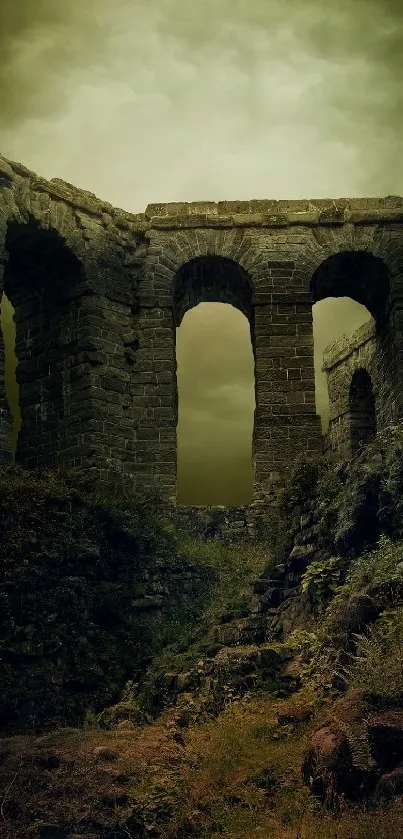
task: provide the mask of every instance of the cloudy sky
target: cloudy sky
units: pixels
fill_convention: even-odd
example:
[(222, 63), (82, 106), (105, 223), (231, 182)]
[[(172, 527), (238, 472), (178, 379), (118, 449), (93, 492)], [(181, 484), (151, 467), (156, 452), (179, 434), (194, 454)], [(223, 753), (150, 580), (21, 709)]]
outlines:
[[(138, 213), (150, 202), (263, 198), (329, 197), (403, 194), (403, 159), (401, 147), (403, 124), (403, 0), (192, 0), (0, 0), (0, 152), (48, 178), (59, 177), (89, 190), (117, 206)], [(179, 500), (185, 503), (246, 503), (251, 499), (251, 442), (254, 404), (252, 351), (246, 319), (230, 306), (209, 303), (188, 311), (178, 332), (179, 425)], [(326, 387), (320, 372), (323, 346), (341, 334), (353, 331), (369, 316), (366, 310), (346, 299), (324, 301), (314, 307), (315, 362), (317, 373), (317, 409), (326, 423)], [(9, 343), (11, 309), (3, 301), (3, 326)]]

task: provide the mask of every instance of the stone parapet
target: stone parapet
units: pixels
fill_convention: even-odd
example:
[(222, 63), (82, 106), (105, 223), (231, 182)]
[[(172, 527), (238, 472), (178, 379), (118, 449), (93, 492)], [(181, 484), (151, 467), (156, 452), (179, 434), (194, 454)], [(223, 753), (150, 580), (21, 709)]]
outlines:
[(370, 320), (364, 324), (350, 336), (343, 336), (330, 344), (325, 349), (323, 355), (323, 360), (322, 371), (327, 372), (336, 365), (346, 360), (352, 353), (357, 352), (369, 342), (375, 340), (376, 330), (374, 321)]

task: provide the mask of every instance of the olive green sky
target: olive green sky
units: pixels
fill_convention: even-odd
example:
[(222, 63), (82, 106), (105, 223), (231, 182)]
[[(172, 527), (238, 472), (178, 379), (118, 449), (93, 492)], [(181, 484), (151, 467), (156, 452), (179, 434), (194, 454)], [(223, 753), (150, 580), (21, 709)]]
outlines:
[[(59, 177), (92, 191), (115, 205), (136, 212), (155, 201), (361, 196), (403, 194), (403, 0), (227, 0), (0, 0), (0, 152), (48, 178)], [(253, 418), (253, 363), (247, 322), (239, 312), (221, 304), (202, 304), (187, 314), (178, 333), (179, 419), (179, 499), (186, 503), (244, 503), (251, 498), (251, 438)], [(326, 389), (320, 370), (322, 347), (340, 334), (353, 331), (369, 313), (346, 299), (325, 301), (314, 307), (315, 360), (317, 372), (317, 409), (326, 420)], [(3, 304), (3, 323), (9, 348), (11, 308)], [(6, 374), (15, 403), (10, 365)]]

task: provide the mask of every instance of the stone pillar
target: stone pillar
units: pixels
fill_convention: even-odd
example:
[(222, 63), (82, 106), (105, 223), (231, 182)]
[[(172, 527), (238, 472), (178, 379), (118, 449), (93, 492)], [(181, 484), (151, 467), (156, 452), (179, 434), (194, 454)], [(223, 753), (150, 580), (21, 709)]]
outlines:
[[(349, 389), (350, 381), (342, 359), (325, 357), (322, 370), (326, 373), (329, 398), (329, 426), (324, 447), (327, 457), (334, 457), (342, 459), (351, 457), (351, 420), (349, 398)], [(345, 345), (340, 342), (342, 347)]]
[(177, 413), (178, 407), (176, 373), (175, 339), (176, 333), (172, 307), (147, 306), (142, 303), (139, 313), (139, 346), (136, 356), (136, 374), (135, 383), (132, 387), (133, 404), (137, 409), (137, 437), (135, 459), (136, 482), (138, 487), (157, 488), (166, 499), (176, 503), (177, 448)]
[[(13, 420), (6, 395), (5, 382), (5, 351), (3, 331), (0, 325), (0, 465), (12, 465), (14, 461), (12, 449), (12, 436)], [(0, 304), (2, 299), (4, 288), (4, 274), (6, 258), (5, 247), (5, 240), (7, 225), (0, 218)]]
[(254, 473), (254, 495), (255, 501), (270, 492), (271, 488), (286, 475), (296, 458), (302, 453), (311, 454), (322, 452), (322, 440), (320, 419), (315, 410), (315, 388), (313, 342), (312, 305), (309, 293), (290, 294), (272, 293), (270, 303), (260, 304), (257, 297), (254, 313), (255, 335), (255, 374), (256, 402), (253, 447)]

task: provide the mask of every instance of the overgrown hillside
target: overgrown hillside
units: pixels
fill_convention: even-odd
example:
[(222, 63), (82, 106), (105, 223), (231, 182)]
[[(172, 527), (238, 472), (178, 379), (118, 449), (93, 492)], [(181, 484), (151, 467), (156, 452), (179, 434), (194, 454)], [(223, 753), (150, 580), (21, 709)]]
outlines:
[(8, 471), (0, 481), (1, 644), (0, 839), (125, 839), (129, 837), (264, 839), (396, 839), (403, 831), (403, 433), (397, 426), (368, 446), (356, 462), (325, 467), (314, 460), (298, 464), (283, 493), (279, 510), (264, 513), (260, 540), (236, 542), (208, 523), (197, 535), (157, 498), (99, 498), (78, 473)]

